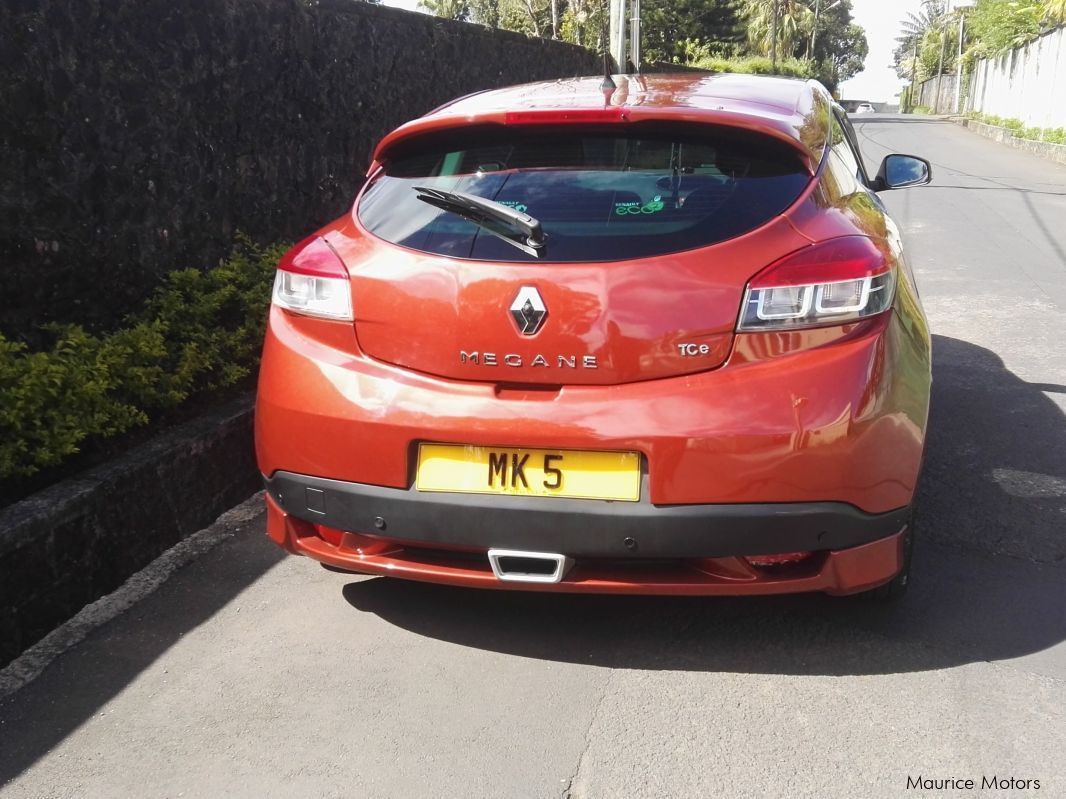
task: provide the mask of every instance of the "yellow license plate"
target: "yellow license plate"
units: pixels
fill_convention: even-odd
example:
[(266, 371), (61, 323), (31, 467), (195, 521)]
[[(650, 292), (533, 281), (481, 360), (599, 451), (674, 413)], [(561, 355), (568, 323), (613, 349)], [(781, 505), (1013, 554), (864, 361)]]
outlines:
[(556, 450), (430, 444), (420, 444), (415, 488), (424, 491), (564, 497), (638, 501), (640, 492), (640, 455), (634, 452)]

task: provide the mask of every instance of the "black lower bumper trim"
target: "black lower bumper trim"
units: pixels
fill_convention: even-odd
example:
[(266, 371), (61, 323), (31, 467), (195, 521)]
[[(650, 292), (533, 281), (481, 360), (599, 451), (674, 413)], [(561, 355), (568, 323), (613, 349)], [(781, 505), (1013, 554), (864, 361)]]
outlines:
[(440, 546), (476, 549), (500, 548), (562, 553), (574, 557), (698, 558), (841, 549), (862, 545), (900, 532), (908, 522), (909, 507), (881, 514), (868, 514), (847, 503), (825, 502), (742, 504), (654, 505), (650, 503), (420, 492), (326, 479), (279, 471), (265, 481), (268, 492), (289, 515), (338, 529), (426, 547)]

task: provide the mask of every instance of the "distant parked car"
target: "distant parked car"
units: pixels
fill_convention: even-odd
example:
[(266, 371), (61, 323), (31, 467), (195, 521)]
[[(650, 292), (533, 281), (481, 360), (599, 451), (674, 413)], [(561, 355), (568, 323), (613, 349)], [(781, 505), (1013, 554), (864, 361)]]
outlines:
[(856, 108), (855, 113), (857, 114), (874, 113), (875, 109), (872, 104), (868, 103), (860, 103)]
[(470, 95), (402, 126), (382, 139), (353, 209), (299, 244), (280, 260), (262, 364), (256, 415), (258, 462), (267, 484), (268, 534), (288, 551), (356, 572), (473, 587), (640, 594), (770, 594), (811, 591), (893, 598), (907, 585), (912, 538), (911, 515), (925, 440), (930, 388), (930, 335), (896, 228), (873, 192), (929, 182), (929, 163), (910, 156), (889, 154), (875, 177), (867, 176), (846, 114), (819, 83), (769, 77), (689, 74), (621, 77), (621, 86), (604, 91), (602, 76), (533, 84)]

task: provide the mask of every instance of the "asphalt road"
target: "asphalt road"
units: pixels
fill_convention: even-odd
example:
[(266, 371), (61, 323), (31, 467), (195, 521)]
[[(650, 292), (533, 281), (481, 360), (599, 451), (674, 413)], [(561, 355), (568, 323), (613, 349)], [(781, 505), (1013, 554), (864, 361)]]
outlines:
[[(869, 116), (857, 123), (872, 168), (886, 152), (922, 153), (934, 163), (934, 185), (884, 195), (903, 231), (936, 337), (934, 401), (914, 587), (902, 603), (889, 609), (819, 596), (747, 600), (600, 598), (474, 592), (328, 572), (310, 560), (284, 557), (265, 538), (256, 508), (244, 508), (196, 545), (206, 550), (149, 593), (171, 566), (141, 577), (142, 600), (59, 656), (42, 675), (0, 703), (0, 792), (3, 798), (156, 796), (647, 797), (1066, 796), (1066, 345), (1066, 168), (1004, 147), (944, 121)], [(907, 777), (1038, 779), (1039, 791), (908, 791)]]

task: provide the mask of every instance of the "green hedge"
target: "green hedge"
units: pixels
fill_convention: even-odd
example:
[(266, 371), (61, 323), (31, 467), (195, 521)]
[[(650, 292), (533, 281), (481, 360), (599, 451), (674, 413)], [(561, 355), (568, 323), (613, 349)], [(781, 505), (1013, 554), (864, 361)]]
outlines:
[(121, 434), (196, 396), (205, 396), (231, 387), (254, 372), (260, 352), (273, 275), (284, 246), (260, 247), (242, 237), (229, 257), (216, 268), (206, 271), (186, 269), (170, 273), (142, 311), (129, 318), (123, 328), (97, 336), (76, 325), (53, 325), (46, 329), (53, 337), (50, 349), (31, 353), (25, 345), (0, 337), (0, 479), (25, 477), (63, 462), (88, 443)]
[(816, 66), (810, 62), (788, 58), (779, 59), (775, 66), (769, 58), (758, 56), (731, 59), (708, 55), (694, 59), (692, 66), (720, 73), (732, 73), (789, 76), (790, 77), (809, 78), (817, 76)]
[(1057, 144), (1066, 144), (1066, 128), (1043, 128), (1026, 126), (1023, 121), (1012, 118), (1005, 118), (994, 115), (975, 113), (969, 113), (966, 117), (991, 125), (1005, 128), (1013, 132), (1017, 138)]

